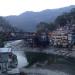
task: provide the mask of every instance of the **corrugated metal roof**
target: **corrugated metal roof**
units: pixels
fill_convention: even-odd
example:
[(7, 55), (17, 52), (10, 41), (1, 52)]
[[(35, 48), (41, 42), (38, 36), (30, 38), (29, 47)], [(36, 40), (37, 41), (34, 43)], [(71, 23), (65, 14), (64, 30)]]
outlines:
[(7, 52), (11, 52), (11, 48), (0, 48), (0, 54), (2, 52), (3, 53)]

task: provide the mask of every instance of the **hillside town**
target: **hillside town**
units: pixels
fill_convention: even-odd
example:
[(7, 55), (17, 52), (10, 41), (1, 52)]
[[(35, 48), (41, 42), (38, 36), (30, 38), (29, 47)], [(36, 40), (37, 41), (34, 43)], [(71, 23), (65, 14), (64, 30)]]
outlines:
[[(69, 25), (63, 26), (65, 27), (60, 27), (55, 30), (52, 32), (41, 32), (40, 34), (37, 32), (35, 32), (31, 33), (33, 32), (27, 33), (29, 32), (23, 33), (23, 36), (27, 37), (23, 39), (28, 40), (29, 43), (32, 43), (30, 44), (34, 46), (35, 44), (36, 46), (37, 40), (38, 39), (42, 38), (42, 41), (44, 38), (44, 42), (46, 40), (48, 40), (49, 44), (49, 47), (53, 47), (51, 46), (56, 47), (61, 47), (59, 48), (63, 47), (67, 48), (70, 47), (74, 47), (75, 43), (75, 24), (74, 24), (70, 26)], [(36, 41), (34, 41), (34, 38), (36, 38)], [(40, 45), (40, 42), (39, 43)]]
[(3, 75), (51, 75), (75, 75), (75, 8), (70, 11), (72, 12), (64, 13), (63, 14), (58, 16), (54, 21), (49, 23), (45, 22), (41, 22), (37, 24), (36, 29), (37, 30), (30, 32), (32, 31), (24, 31), (15, 27), (10, 25), (3, 17), (0, 17), (0, 74)]

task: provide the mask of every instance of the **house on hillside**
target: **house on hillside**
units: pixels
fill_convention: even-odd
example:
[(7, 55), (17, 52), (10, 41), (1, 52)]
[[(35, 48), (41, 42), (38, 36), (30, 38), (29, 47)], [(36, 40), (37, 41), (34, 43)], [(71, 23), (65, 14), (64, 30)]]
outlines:
[(53, 31), (52, 36), (51, 36), (54, 42), (54, 44), (52, 45), (57, 46), (61, 46), (66, 47), (68, 45), (68, 41), (67, 30), (65, 30), (65, 29), (61, 27), (57, 29), (58, 30)]

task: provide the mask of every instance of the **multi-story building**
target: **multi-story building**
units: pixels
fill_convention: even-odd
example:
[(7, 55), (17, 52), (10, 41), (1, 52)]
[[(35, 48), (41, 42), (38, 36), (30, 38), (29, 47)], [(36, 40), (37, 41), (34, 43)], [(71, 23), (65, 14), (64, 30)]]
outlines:
[(68, 45), (68, 34), (67, 36), (68, 31), (69, 30), (65, 29), (67, 27), (63, 28), (65, 27), (61, 27), (59, 28), (55, 31), (53, 31), (52, 36), (51, 36), (54, 42), (54, 46), (60, 46), (58, 45), (63, 46), (64, 46), (64, 47)]
[(64, 46), (71, 45), (75, 44), (75, 24), (70, 25), (69, 23), (68, 25), (65, 25), (67, 26), (57, 28), (55, 31), (53, 31), (51, 36), (53, 41), (54, 41), (54, 45), (63, 45)]

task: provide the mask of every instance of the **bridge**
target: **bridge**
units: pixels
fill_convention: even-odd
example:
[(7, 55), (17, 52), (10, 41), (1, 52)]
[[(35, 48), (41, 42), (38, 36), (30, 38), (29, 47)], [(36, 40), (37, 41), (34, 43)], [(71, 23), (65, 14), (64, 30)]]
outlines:
[(34, 33), (35, 32), (9, 32), (3, 33), (5, 32), (0, 32), (0, 35), (4, 35), (4, 37), (6, 37), (8, 41), (11, 40), (16, 40), (25, 39), (25, 40), (29, 38), (33, 38), (32, 37)]

